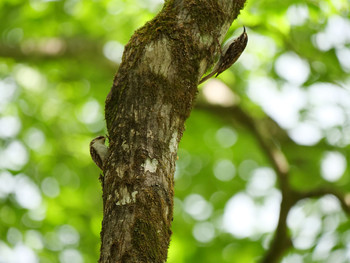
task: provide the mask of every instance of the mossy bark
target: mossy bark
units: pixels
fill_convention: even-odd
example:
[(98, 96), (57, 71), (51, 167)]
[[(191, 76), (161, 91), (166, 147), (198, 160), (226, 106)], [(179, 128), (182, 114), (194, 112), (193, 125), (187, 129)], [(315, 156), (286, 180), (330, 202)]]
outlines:
[(104, 167), (103, 192), (104, 213), (101, 235), (101, 248), (100, 263), (113, 262), (166, 262), (171, 233), (171, 224), (173, 217), (174, 175), (178, 144), (184, 131), (184, 123), (190, 114), (197, 91), (197, 85), (200, 78), (212, 62), (215, 54), (219, 52), (218, 41), (222, 40), (230, 25), (243, 7), (245, 0), (168, 0), (159, 14), (134, 34), (125, 48), (122, 61), (111, 90), (107, 98), (105, 111), (110, 143), (108, 156)]

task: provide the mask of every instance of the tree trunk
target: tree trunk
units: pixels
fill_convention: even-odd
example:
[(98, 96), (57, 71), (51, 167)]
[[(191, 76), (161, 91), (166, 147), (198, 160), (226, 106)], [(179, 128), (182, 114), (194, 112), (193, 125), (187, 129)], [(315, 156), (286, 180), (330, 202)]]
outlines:
[(232, 22), (236, 18), (244, 4), (245, 0), (168, 0), (160, 13), (143, 27), (135, 32), (125, 49), (122, 62), (106, 101), (105, 113), (110, 142), (108, 156), (104, 166), (103, 193), (104, 210), (101, 237), (102, 243), (99, 263), (112, 262), (166, 262), (171, 232), (171, 222), (173, 218), (174, 171), (178, 145), (184, 130), (184, 123), (191, 111), (197, 90), (198, 81), (213, 61), (214, 55), (219, 52), (218, 41), (222, 40)]

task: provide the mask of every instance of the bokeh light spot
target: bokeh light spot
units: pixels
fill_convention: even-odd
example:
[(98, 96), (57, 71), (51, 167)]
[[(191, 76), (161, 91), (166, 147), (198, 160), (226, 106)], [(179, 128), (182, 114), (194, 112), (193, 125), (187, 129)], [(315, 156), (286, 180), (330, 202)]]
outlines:
[(287, 81), (296, 85), (300, 85), (305, 82), (308, 78), (310, 73), (310, 68), (307, 62), (294, 53), (290, 52), (283, 54), (276, 60), (275, 67), (276, 73)]
[(213, 169), (214, 170), (214, 174), (216, 178), (222, 181), (229, 181), (235, 176), (236, 170), (236, 169), (233, 163), (229, 160), (225, 159), (226, 160), (221, 160), (216, 163)]
[(215, 229), (212, 223), (206, 222), (198, 222), (200, 223), (196, 223), (193, 229), (193, 235), (197, 241), (204, 243), (210, 242), (215, 236)]
[(228, 148), (232, 146), (236, 143), (237, 139), (237, 134), (232, 128), (228, 127), (222, 127), (224, 128), (220, 128), (216, 133), (216, 138), (217, 140), (223, 148)]
[(197, 194), (190, 194), (192, 195), (187, 196), (184, 201), (184, 208), (187, 213), (191, 215), (194, 219), (199, 220), (205, 220), (211, 216), (213, 208), (211, 204), (204, 199), (201, 195)]
[(344, 173), (347, 165), (347, 162), (345, 158), (341, 153), (337, 152), (327, 152), (324, 157), (321, 164), (321, 174), (324, 179), (331, 182), (335, 182), (335, 181), (339, 180)]

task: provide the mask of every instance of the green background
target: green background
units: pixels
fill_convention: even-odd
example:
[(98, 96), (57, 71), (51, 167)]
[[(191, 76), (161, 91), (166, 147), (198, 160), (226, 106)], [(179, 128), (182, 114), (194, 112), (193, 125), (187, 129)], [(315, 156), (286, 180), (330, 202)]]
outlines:
[[(104, 103), (122, 55), (123, 48), (135, 30), (154, 17), (162, 5), (162, 1), (112, 0), (91, 1), (79, 0), (43, 1), (1, 0), (0, 5), (0, 263), (39, 262), (97, 262), (99, 255), (99, 238), (102, 216), (101, 186), (98, 180), (99, 170), (90, 159), (88, 146), (91, 139), (100, 134), (105, 134)], [(211, 94), (223, 90), (231, 95), (253, 119), (265, 121), (268, 115), (285, 130), (285, 140), (276, 142), (285, 154), (291, 165), (291, 182), (296, 189), (305, 190), (324, 185), (332, 185), (344, 193), (349, 191), (350, 120), (350, 33), (349, 4), (348, 0), (290, 1), (265, 0), (257, 1), (249, 0), (225, 38), (240, 34), (243, 24), (247, 29), (249, 40), (246, 50), (237, 63), (219, 77), (226, 85), (211, 81), (200, 87), (199, 101), (210, 100)], [(279, 210), (280, 193), (275, 173), (252, 132), (246, 127), (231, 121), (230, 116), (223, 116), (194, 108), (186, 124), (186, 130), (179, 147), (176, 175), (173, 232), (168, 262), (256, 262), (265, 252), (272, 237)], [(294, 207), (287, 221), (296, 247), (285, 255), (283, 263), (314, 262), (350, 262), (350, 225), (337, 200), (330, 195), (317, 200), (305, 200)], [(216, 103), (223, 106), (222, 95)]]

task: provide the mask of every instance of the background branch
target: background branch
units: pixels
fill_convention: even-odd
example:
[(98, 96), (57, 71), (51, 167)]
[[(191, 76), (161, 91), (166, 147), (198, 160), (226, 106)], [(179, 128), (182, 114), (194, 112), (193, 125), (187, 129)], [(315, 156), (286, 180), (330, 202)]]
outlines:
[(342, 192), (338, 190), (330, 187), (322, 187), (324, 188), (320, 188), (303, 192), (297, 191), (296, 193), (298, 201), (303, 199), (310, 198), (317, 198), (322, 197), (326, 195), (332, 195), (337, 198), (346, 214), (350, 215), (350, 211), (349, 196), (346, 194), (340, 193)]
[[(274, 237), (269, 248), (266, 252), (261, 261), (263, 263), (272, 263), (279, 262), (286, 250), (290, 249), (293, 245), (287, 229), (287, 219), (290, 209), (300, 200), (306, 198), (314, 198), (321, 197), (328, 194), (334, 195), (340, 202), (345, 212), (349, 214), (350, 210), (349, 203), (347, 203), (345, 196), (336, 189), (328, 188), (323, 188), (302, 192), (298, 192), (292, 189), (288, 179), (290, 172), (288, 161), (284, 154), (275, 144), (279, 136), (273, 136), (269, 129), (270, 126), (266, 126), (266, 122), (254, 118), (247, 113), (238, 105), (227, 107), (200, 102), (196, 106), (197, 109), (206, 111), (219, 117), (233, 120), (237, 124), (243, 125), (249, 130), (259, 143), (262, 150), (268, 158), (277, 175), (282, 196), (278, 224), (274, 234)], [(279, 131), (284, 131), (278, 125), (271, 120), (270, 120)]]

